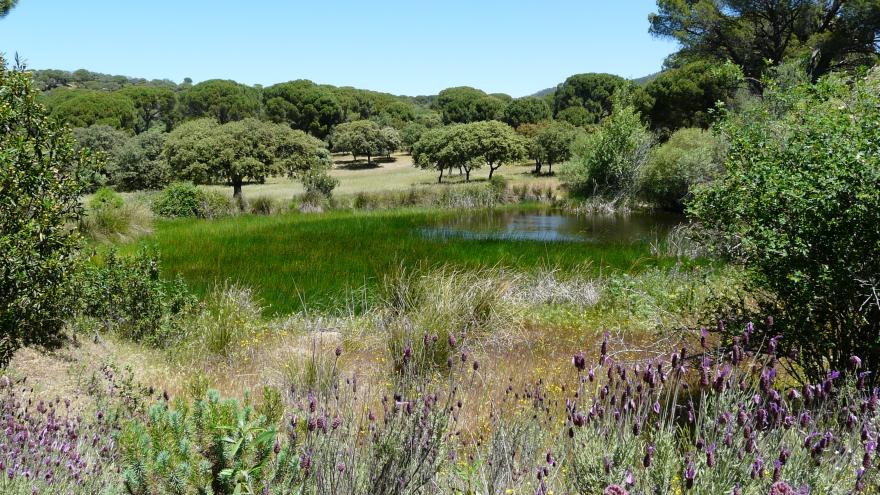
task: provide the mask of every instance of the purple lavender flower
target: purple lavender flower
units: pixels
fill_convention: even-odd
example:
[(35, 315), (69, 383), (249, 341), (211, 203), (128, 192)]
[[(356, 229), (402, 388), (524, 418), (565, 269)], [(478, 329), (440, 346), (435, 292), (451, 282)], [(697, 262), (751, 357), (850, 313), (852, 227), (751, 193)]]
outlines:
[(772, 495), (798, 495), (798, 492), (790, 485), (784, 481), (777, 481), (772, 484), (769, 494)]
[[(572, 362), (575, 368), (580, 372), (584, 371), (586, 364), (586, 358), (583, 352), (579, 352), (574, 355), (572, 359)], [(591, 372), (592, 374), (592, 369)]]
[(612, 484), (605, 488), (602, 495), (629, 495), (629, 493), (622, 487), (616, 484)]
[(689, 460), (686, 466), (684, 475), (685, 483), (685, 487), (688, 489), (692, 489), (693, 487), (696, 474), (696, 470), (693, 462)]

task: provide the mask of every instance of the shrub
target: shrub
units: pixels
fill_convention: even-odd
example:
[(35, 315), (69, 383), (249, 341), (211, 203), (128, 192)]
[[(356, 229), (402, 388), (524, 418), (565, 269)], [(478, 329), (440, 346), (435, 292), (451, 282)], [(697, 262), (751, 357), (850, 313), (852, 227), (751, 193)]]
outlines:
[(161, 191), (154, 200), (152, 206), (155, 213), (160, 216), (172, 218), (185, 217), (199, 217), (204, 196), (203, 192), (191, 183), (185, 182), (178, 182), (170, 185)]
[(135, 200), (124, 201), (122, 197), (108, 188), (100, 188), (89, 201), (85, 216), (80, 220), (79, 227), (82, 233), (94, 240), (101, 241), (127, 241), (149, 232), (151, 228), (152, 216), (150, 211), (141, 203)]
[(241, 208), (236, 200), (221, 192), (212, 190), (199, 190), (201, 194), (198, 216), (202, 218), (211, 219), (237, 215), (241, 210)]
[(181, 318), (193, 310), (196, 300), (180, 277), (166, 282), (160, 276), (158, 258), (145, 250), (141, 250), (133, 257), (120, 256), (114, 249), (110, 249), (101, 262), (84, 266), (79, 287), (82, 315), (97, 319), (105, 328), (133, 341), (160, 347), (170, 346), (179, 341), (182, 327)]
[(252, 213), (262, 215), (270, 215), (276, 212), (278, 208), (276, 201), (272, 198), (267, 196), (261, 196), (250, 200), (250, 209)]
[(843, 369), (852, 355), (862, 356), (867, 367), (880, 368), (880, 305), (876, 297), (880, 280), (880, 229), (880, 151), (880, 70), (875, 70), (853, 82), (832, 75), (813, 85), (803, 85), (776, 91), (771, 88), (765, 94), (765, 104), (739, 115), (729, 115), (720, 127), (730, 143), (726, 177), (698, 191), (689, 212), (717, 237), (716, 249), (736, 258), (752, 270), (754, 287), (770, 292), (774, 298), (763, 309), (777, 318), (769, 337), (781, 332), (790, 351), (799, 355), (800, 372), (811, 378), (823, 377), (829, 369)]
[(714, 136), (710, 132), (694, 128), (677, 130), (667, 142), (653, 149), (639, 177), (639, 190), (646, 200), (666, 209), (682, 211), (685, 200), (689, 197), (694, 186), (707, 183), (717, 178), (723, 173), (724, 147), (720, 139)]
[(277, 424), (256, 412), (249, 400), (242, 403), (232, 399), (221, 399), (216, 391), (209, 391), (207, 397), (199, 398), (191, 404), (181, 400), (172, 405), (162, 401), (152, 406), (144, 423), (135, 420), (124, 427), (119, 439), (122, 461), (125, 468), (122, 476), (126, 492), (134, 495), (158, 493), (212, 493), (217, 494), (266, 493), (273, 482), (285, 487), (300, 476), (297, 456), (292, 456), (288, 448), (281, 450)]
[(637, 113), (624, 94), (616, 95), (614, 108), (611, 114), (591, 133), (579, 138), (574, 142), (571, 160), (566, 165), (563, 177), (572, 192), (583, 196), (596, 195), (611, 197), (625, 197), (633, 194), (640, 171), (645, 162), (654, 139)]
[(128, 139), (125, 144), (116, 149), (114, 155), (114, 168), (111, 174), (111, 181), (121, 190), (127, 191), (157, 189), (167, 185), (171, 177), (171, 171), (163, 155), (164, 145), (167, 134), (156, 128)]
[(97, 163), (84, 152), (76, 152), (76, 143), (67, 129), (51, 120), (42, 106), (37, 103), (38, 92), (32, 86), (31, 75), (20, 68), (8, 70), (4, 59), (0, 58), (0, 134), (0, 366), (4, 366), (15, 349), (28, 345), (52, 345), (60, 342), (62, 325), (71, 308), (71, 281), (76, 262), (77, 234), (69, 227), (80, 219), (82, 211), (79, 198), (85, 187), (85, 182), (95, 171)]

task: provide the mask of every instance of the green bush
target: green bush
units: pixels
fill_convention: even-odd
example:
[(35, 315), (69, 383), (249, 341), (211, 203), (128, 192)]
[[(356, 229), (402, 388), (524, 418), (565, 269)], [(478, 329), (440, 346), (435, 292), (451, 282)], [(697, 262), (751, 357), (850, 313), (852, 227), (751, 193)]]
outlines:
[(694, 186), (712, 181), (722, 174), (725, 149), (721, 140), (707, 131), (695, 128), (677, 130), (667, 142), (653, 149), (639, 177), (639, 190), (644, 199), (663, 208), (682, 212), (684, 202), (689, 196)]
[(133, 257), (120, 256), (111, 248), (100, 262), (85, 266), (81, 274), (81, 281), (78, 285), (82, 314), (99, 320), (104, 328), (132, 341), (163, 347), (171, 345), (178, 341), (182, 333), (181, 318), (195, 308), (196, 300), (181, 279), (163, 280), (160, 276), (158, 259), (145, 250), (141, 250)]
[(813, 85), (808, 84), (780, 90), (767, 89), (763, 104), (741, 114), (728, 115), (720, 127), (730, 144), (725, 177), (697, 191), (689, 212), (719, 239), (715, 247), (745, 264), (753, 275), (753, 285), (773, 295), (763, 310), (776, 319), (768, 334), (783, 334), (782, 345), (799, 357), (800, 372), (813, 379), (824, 377), (828, 369), (846, 369), (851, 355), (861, 356), (865, 367), (880, 368), (880, 304), (877, 299), (880, 282), (880, 131), (880, 70), (876, 69), (852, 82), (832, 75)]
[(83, 230), (93, 238), (101, 237), (106, 238), (115, 234), (127, 232), (130, 225), (128, 217), (124, 213), (125, 202), (121, 196), (107, 187), (102, 187), (96, 191), (93, 197), (89, 200), (87, 213), (82, 222)]
[(162, 402), (155, 404), (149, 411), (145, 421), (132, 421), (120, 432), (119, 443), (122, 459), (124, 484), (127, 494), (144, 495), (158, 493), (211, 493), (215, 494), (268, 493), (269, 486), (293, 486), (301, 477), (298, 456), (294, 455), (287, 441), (278, 432), (278, 424), (257, 413), (248, 400), (241, 403), (232, 399), (221, 399), (216, 391), (208, 391), (207, 396), (191, 402), (177, 401), (172, 405)]
[(187, 217), (200, 217), (202, 212), (202, 205), (204, 198), (204, 193), (193, 184), (188, 182), (178, 182), (171, 184), (160, 192), (153, 202), (152, 208), (155, 213), (160, 216), (172, 218)]
[(168, 184), (171, 177), (171, 171), (163, 155), (164, 145), (167, 134), (158, 129), (154, 129), (128, 139), (124, 144), (115, 150), (114, 157), (114, 169), (111, 174), (111, 180), (120, 189), (126, 191), (158, 189)]
[(202, 194), (199, 212), (199, 217), (210, 219), (231, 216), (238, 214), (241, 210), (236, 200), (221, 192), (212, 190), (206, 191), (202, 190)]
[(249, 205), (252, 213), (260, 215), (270, 215), (276, 212), (278, 205), (273, 198), (266, 196), (261, 196), (251, 200)]
[(639, 114), (628, 101), (627, 95), (616, 95), (613, 112), (591, 133), (576, 140), (573, 146), (572, 157), (565, 167), (563, 177), (573, 194), (585, 196), (597, 195), (618, 198), (634, 194), (640, 169), (645, 162), (654, 138), (642, 122)]
[(64, 320), (70, 313), (72, 278), (76, 265), (77, 233), (69, 227), (80, 219), (82, 211), (79, 198), (98, 165), (85, 152), (76, 152), (76, 143), (68, 130), (48, 117), (46, 110), (37, 102), (38, 91), (33, 88), (30, 74), (21, 68), (7, 69), (5, 60), (0, 56), (0, 186), (0, 367), (6, 364), (16, 348), (28, 345), (52, 345), (60, 342)]

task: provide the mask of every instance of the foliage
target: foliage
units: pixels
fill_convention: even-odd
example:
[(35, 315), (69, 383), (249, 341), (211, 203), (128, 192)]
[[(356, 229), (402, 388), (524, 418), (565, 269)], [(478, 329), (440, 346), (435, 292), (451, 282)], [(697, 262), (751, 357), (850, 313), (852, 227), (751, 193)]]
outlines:
[(523, 124), (534, 124), (551, 118), (552, 114), (550, 106), (545, 99), (534, 97), (526, 97), (513, 100), (505, 107), (502, 120), (512, 127), (517, 128)]
[(434, 168), (440, 171), (438, 182), (442, 181), (444, 168), (463, 167), (468, 182), (472, 170), (486, 165), (490, 167), (489, 179), (502, 164), (527, 158), (527, 141), (506, 124), (496, 121), (479, 121), (466, 124), (459, 124), (427, 131), (413, 148), (413, 156), (416, 166), (423, 168)]
[(697, 127), (708, 128), (711, 123), (711, 112), (718, 102), (725, 104), (731, 101), (742, 80), (741, 69), (732, 63), (718, 64), (702, 61), (697, 61), (678, 68), (669, 69), (661, 73), (641, 89), (636, 95), (641, 113), (655, 130), (671, 133), (680, 128), (687, 127)]
[(619, 95), (612, 112), (593, 132), (578, 139), (573, 145), (572, 158), (566, 167), (564, 177), (567, 184), (574, 193), (582, 195), (590, 195), (594, 194), (618, 198), (628, 196), (634, 193), (640, 170), (644, 164), (653, 141), (653, 137), (642, 122), (638, 113), (631, 104), (625, 104), (625, 95)]
[(189, 119), (211, 118), (222, 124), (251, 117), (260, 117), (262, 110), (262, 103), (260, 90), (229, 80), (208, 80), (197, 84), (179, 94), (179, 103), (183, 117)]
[(137, 115), (135, 106), (131, 99), (121, 94), (89, 90), (76, 90), (59, 88), (49, 93), (43, 97), (43, 101), (50, 110), (53, 117), (74, 127), (86, 127), (94, 125), (108, 125), (118, 129), (134, 130), (137, 120)]
[(14, 350), (24, 345), (50, 345), (59, 342), (63, 318), (69, 314), (69, 283), (75, 267), (75, 251), (78, 245), (77, 235), (68, 227), (82, 216), (79, 197), (84, 187), (84, 178), (94, 173), (95, 163), (84, 151), (76, 152), (77, 143), (68, 130), (52, 121), (43, 107), (37, 103), (37, 92), (32, 86), (30, 75), (19, 68), (8, 69), (0, 58), (0, 156), (0, 278), (0, 365), (4, 365)]
[(155, 213), (160, 216), (169, 218), (190, 217), (197, 217), (201, 216), (201, 205), (203, 192), (196, 187), (192, 183), (180, 182), (170, 184), (153, 199), (152, 208)]
[(560, 85), (554, 95), (554, 114), (558, 119), (560, 114), (570, 108), (581, 108), (587, 112), (576, 110), (578, 117), (570, 116), (562, 118), (577, 126), (597, 123), (612, 111), (612, 97), (617, 90), (627, 87), (630, 83), (618, 76), (607, 74), (588, 73), (570, 76), (565, 82)]
[(878, 331), (880, 308), (876, 298), (880, 266), (875, 255), (880, 244), (877, 228), (868, 227), (878, 225), (880, 210), (880, 73), (876, 70), (851, 82), (833, 75), (814, 85), (804, 85), (765, 94), (765, 103), (742, 115), (731, 115), (720, 125), (730, 144), (725, 177), (697, 191), (689, 212), (720, 239), (719, 247), (730, 246), (729, 252), (752, 269), (756, 286), (771, 292), (776, 302), (767, 308), (777, 319), (772, 332), (784, 335), (789, 349), (797, 353), (803, 373), (812, 378), (823, 376), (829, 368), (843, 368), (851, 355), (858, 354), (869, 368), (880, 366)]
[(4, 0), (0, 2), (0, 18), (5, 17), (16, 5), (18, 0)]
[(425, 125), (418, 122), (410, 122), (400, 132), (401, 146), (404, 150), (411, 151), (415, 144), (428, 129)]
[(372, 164), (371, 157), (379, 155), (389, 155), (401, 146), (399, 133), (391, 127), (382, 127), (376, 122), (369, 120), (359, 120), (338, 125), (334, 130), (330, 138), (334, 151), (350, 152), (356, 160), (358, 155), (367, 157), (368, 164)]
[(84, 267), (78, 290), (82, 315), (94, 318), (100, 322), (104, 329), (114, 332), (124, 338), (152, 346), (165, 347), (175, 345), (181, 333), (181, 318), (193, 309), (196, 301), (181, 278), (163, 280), (160, 275), (158, 258), (146, 250), (141, 250), (133, 257), (120, 256), (114, 249), (110, 249), (99, 262)]
[(115, 150), (111, 172), (111, 181), (119, 190), (126, 191), (158, 189), (168, 184), (171, 178), (171, 172), (164, 155), (164, 147), (167, 135), (162, 129), (154, 128), (131, 138)]
[(500, 118), (506, 103), (495, 97), (488, 95), (482, 91), (471, 87), (456, 87), (442, 90), (435, 101), (435, 107), (440, 113), (444, 124), (459, 123), (465, 123), (489, 120), (494, 120)]
[(76, 127), (72, 129), (72, 134), (78, 144), (78, 149), (90, 150), (95, 156), (100, 156), (103, 167), (95, 169), (92, 177), (86, 179), (88, 182), (87, 187), (89, 191), (112, 182), (111, 176), (114, 172), (116, 155), (117, 151), (128, 141), (129, 137), (125, 132), (105, 124), (86, 127)]
[(147, 131), (156, 123), (163, 123), (166, 131), (170, 131), (174, 123), (176, 99), (175, 94), (170, 87), (163, 86), (141, 85), (131, 85), (121, 89), (116, 93), (128, 97), (134, 104), (137, 114), (137, 120), (134, 126), (135, 133), (141, 133)]
[(344, 121), (344, 111), (333, 91), (327, 88), (306, 80), (298, 80), (277, 84), (266, 88), (263, 92), (267, 116), (275, 122), (283, 122), (289, 124), (292, 128), (301, 130), (320, 138), (326, 137), (336, 125)]
[(151, 232), (152, 220), (152, 214), (147, 205), (140, 201), (133, 198), (126, 202), (122, 197), (108, 188), (104, 187), (97, 191), (88, 203), (85, 215), (81, 218), (78, 226), (81, 233), (92, 241), (105, 242), (126, 242)]
[(663, 208), (681, 212), (694, 187), (714, 181), (723, 174), (724, 168), (725, 149), (721, 140), (707, 131), (690, 128), (677, 130), (667, 142), (653, 149), (639, 177), (639, 192), (646, 200)]
[(872, 0), (838, 1), (811, 0), (795, 1), (756, 2), (700, 0), (657, 0), (658, 11), (649, 17), (652, 35), (676, 40), (682, 47), (668, 62), (674, 65), (697, 58), (708, 58), (716, 60), (730, 60), (741, 67), (746, 76), (759, 80), (768, 67), (777, 65), (792, 57), (810, 58), (809, 73), (816, 78), (832, 70), (872, 61), (878, 53), (877, 40), (880, 33), (880, 5)]
[(536, 162), (535, 173), (540, 174), (543, 165), (548, 165), (550, 174), (554, 163), (562, 163), (570, 159), (573, 145), (575, 140), (584, 133), (574, 126), (564, 121), (554, 121), (543, 127), (535, 134), (530, 145), (530, 155)]
[(329, 155), (321, 142), (300, 131), (291, 129), (287, 125), (269, 123), (250, 118), (221, 125), (210, 119), (201, 119), (184, 123), (170, 133), (166, 143), (166, 156), (169, 164), (177, 176), (200, 183), (223, 181), (232, 184), (235, 197), (240, 197), (244, 180), (264, 181), (267, 176), (283, 172), (301, 179), (307, 175), (324, 173), (330, 169)]
[(125, 470), (122, 475), (127, 493), (138, 495), (162, 493), (260, 494), (274, 482), (283, 487), (299, 476), (299, 460), (287, 448), (283, 452), (275, 447), (280, 437), (277, 424), (256, 413), (250, 401), (241, 403), (233, 399), (221, 399), (216, 391), (209, 391), (206, 397), (198, 397), (190, 404), (184, 401), (177, 401), (173, 404), (158, 402), (151, 407), (146, 422), (131, 422), (124, 427), (120, 437), (120, 449)]

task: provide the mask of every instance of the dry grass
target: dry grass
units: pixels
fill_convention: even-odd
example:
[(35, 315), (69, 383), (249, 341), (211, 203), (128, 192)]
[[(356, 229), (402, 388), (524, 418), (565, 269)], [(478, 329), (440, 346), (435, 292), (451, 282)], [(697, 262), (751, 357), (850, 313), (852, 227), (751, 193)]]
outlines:
[[(431, 170), (422, 170), (414, 166), (410, 154), (394, 154), (391, 161), (383, 163), (376, 162), (375, 167), (367, 168), (351, 165), (351, 155), (334, 155), (335, 166), (330, 175), (340, 180), (338, 187), (334, 191), (334, 195), (346, 196), (364, 193), (407, 190), (412, 187), (430, 186), (445, 187), (437, 184), (437, 174)], [(263, 184), (251, 184), (244, 186), (243, 193), (246, 198), (267, 197), (287, 202), (292, 198), (305, 192), (301, 184), (297, 181), (284, 177), (271, 177)], [(530, 173), (534, 167), (530, 164), (507, 165), (498, 170), (497, 175), (505, 177), (513, 184), (534, 184), (556, 188), (560, 181), (554, 176), (545, 176), (537, 177)], [(476, 170), (472, 173), (472, 181), (483, 181), (488, 179), (488, 168)], [(207, 190), (215, 190), (231, 196), (233, 188), (220, 185), (204, 186)], [(448, 179), (444, 176), (444, 184), (448, 186), (464, 182), (462, 177), (454, 174)]]

